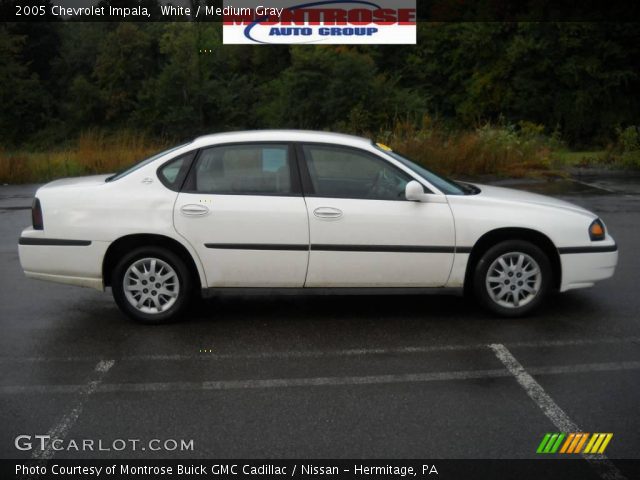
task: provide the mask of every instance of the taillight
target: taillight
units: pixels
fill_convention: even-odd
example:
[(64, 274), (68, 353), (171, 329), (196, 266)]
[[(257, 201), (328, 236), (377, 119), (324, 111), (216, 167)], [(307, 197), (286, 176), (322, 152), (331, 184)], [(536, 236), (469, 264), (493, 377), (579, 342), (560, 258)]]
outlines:
[(32, 206), (32, 225), (35, 230), (43, 230), (43, 218), (41, 206), (40, 202), (38, 198), (34, 198)]

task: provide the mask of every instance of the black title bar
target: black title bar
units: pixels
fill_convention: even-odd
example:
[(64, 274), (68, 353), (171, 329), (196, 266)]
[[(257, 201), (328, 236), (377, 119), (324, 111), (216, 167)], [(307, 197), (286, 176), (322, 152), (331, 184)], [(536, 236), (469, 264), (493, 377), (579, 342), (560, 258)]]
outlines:
[[(92, 479), (131, 480), (136, 478), (177, 479), (185, 480), (210, 478), (248, 479), (283, 478), (398, 479), (410, 478), (419, 479), (512, 479), (527, 480), (531, 479), (562, 480), (577, 478), (583, 480), (600, 479), (598, 460), (587, 462), (581, 458), (546, 459), (542, 455), (539, 459), (519, 460), (309, 460), (54, 460), (0, 460), (0, 476), (3, 480), (28, 478), (51, 479)], [(628, 478), (640, 478), (640, 460), (614, 460), (615, 467)], [(602, 467), (611, 468), (609, 463)]]
[[(417, 0), (418, 21), (426, 22), (509, 22), (520, 21), (543, 22), (640, 22), (640, 2), (632, 0), (427, 0)], [(0, 22), (36, 22), (67, 21), (98, 22), (176, 22), (180, 21), (221, 22), (223, 18), (217, 13), (223, 6), (222, 0), (175, 0), (171, 2), (155, 0), (87, 0), (83, 2), (63, 0), (0, 0)], [(306, 2), (299, 0), (276, 1), (265, 0), (255, 5), (270, 5), (284, 7), (292, 7)], [(167, 7), (169, 3), (186, 9), (168, 12)], [(84, 9), (80, 15), (67, 15), (72, 11), (80, 12), (79, 8)], [(196, 19), (195, 10), (199, 13)]]

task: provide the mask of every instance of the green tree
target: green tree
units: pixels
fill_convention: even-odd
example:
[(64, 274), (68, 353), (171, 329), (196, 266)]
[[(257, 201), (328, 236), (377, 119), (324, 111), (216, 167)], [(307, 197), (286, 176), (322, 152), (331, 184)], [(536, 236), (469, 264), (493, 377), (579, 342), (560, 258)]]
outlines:
[(43, 88), (37, 75), (29, 71), (29, 65), (24, 63), (22, 59), (22, 53), (26, 40), (25, 36), (12, 35), (4, 28), (0, 27), (0, 106), (0, 145), (5, 146), (17, 144), (25, 140), (39, 129), (47, 119), (49, 114), (49, 96)]
[(450, 24), (420, 24), (419, 29), (419, 44), (411, 49), (405, 66), (401, 68), (403, 81), (415, 86), (426, 101), (431, 111), (451, 121), (458, 126), (467, 127), (502, 119), (512, 124), (525, 120), (546, 125), (550, 130), (558, 126), (572, 143), (590, 143), (599, 135), (611, 137), (617, 124), (637, 123), (640, 104), (636, 93), (640, 88), (638, 71), (640, 48), (637, 24), (577, 23), (491, 23), (471, 22)]
[(164, 26), (159, 43), (162, 67), (158, 75), (146, 79), (139, 95), (139, 107), (134, 114), (136, 119), (157, 134), (172, 137), (181, 137), (203, 132), (207, 127), (207, 120), (217, 114), (215, 107), (217, 93), (211, 81), (222, 66), (216, 64), (216, 56), (203, 51), (216, 48), (220, 43), (219, 33), (214, 25), (201, 23), (171, 23)]
[(258, 107), (258, 111), (266, 124), (275, 127), (287, 127), (317, 129), (332, 128), (360, 131), (378, 128), (395, 117), (407, 115), (419, 109), (419, 100), (397, 85), (397, 78), (378, 72), (373, 58), (366, 52), (353, 47), (337, 46), (310, 47), (306, 46), (292, 46), (291, 51), (291, 65), (277, 78), (268, 83), (264, 91), (265, 102)]
[(104, 124), (104, 111), (106, 106), (101, 95), (100, 88), (93, 72), (99, 52), (99, 47), (104, 38), (116, 28), (110, 24), (94, 22), (90, 23), (75, 22), (58, 24), (60, 40), (59, 55), (51, 61), (52, 74), (47, 86), (54, 93), (57, 99), (55, 113), (60, 122), (57, 126), (57, 135), (61, 138), (77, 135), (78, 131), (89, 126), (98, 126)]
[(93, 73), (103, 101), (105, 106), (105, 120), (118, 123), (125, 123), (136, 108), (138, 95), (143, 83), (153, 72), (153, 45), (151, 36), (142, 28), (133, 23), (121, 23), (114, 31), (105, 36), (100, 46)]

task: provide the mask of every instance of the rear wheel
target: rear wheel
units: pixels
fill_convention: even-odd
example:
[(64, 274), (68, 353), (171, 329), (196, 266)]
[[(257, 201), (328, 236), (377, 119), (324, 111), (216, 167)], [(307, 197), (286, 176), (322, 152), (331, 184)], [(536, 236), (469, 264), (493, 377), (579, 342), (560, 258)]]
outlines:
[(516, 240), (502, 242), (492, 247), (482, 256), (475, 269), (473, 282), (474, 292), (479, 301), (492, 312), (505, 316), (514, 317), (525, 315), (535, 309), (541, 302), (546, 295), (552, 282), (552, 271), (549, 259), (540, 248), (530, 242)]
[(187, 306), (192, 288), (192, 283), (188, 269), (182, 259), (169, 250), (157, 247), (144, 247), (135, 250), (124, 256), (118, 263), (114, 269), (111, 284), (115, 301), (122, 311), (135, 320), (142, 323), (153, 324), (169, 323), (178, 319)]

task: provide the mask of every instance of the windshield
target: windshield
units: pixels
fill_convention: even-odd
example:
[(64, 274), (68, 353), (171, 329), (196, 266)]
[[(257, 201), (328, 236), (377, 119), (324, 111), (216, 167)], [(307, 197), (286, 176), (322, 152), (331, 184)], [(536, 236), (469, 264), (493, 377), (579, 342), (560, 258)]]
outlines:
[(142, 160), (127, 168), (105, 179), (106, 183), (107, 182), (115, 181), (148, 164), (163, 156), (181, 148), (187, 145), (192, 142), (188, 142), (157, 153), (152, 156)]
[(436, 174), (428, 169), (409, 159), (387, 148), (382, 148), (376, 144), (376, 148), (391, 156), (413, 171), (436, 187), (446, 195), (463, 195), (472, 193), (476, 190), (472, 187), (464, 184), (460, 184), (451, 180)]

